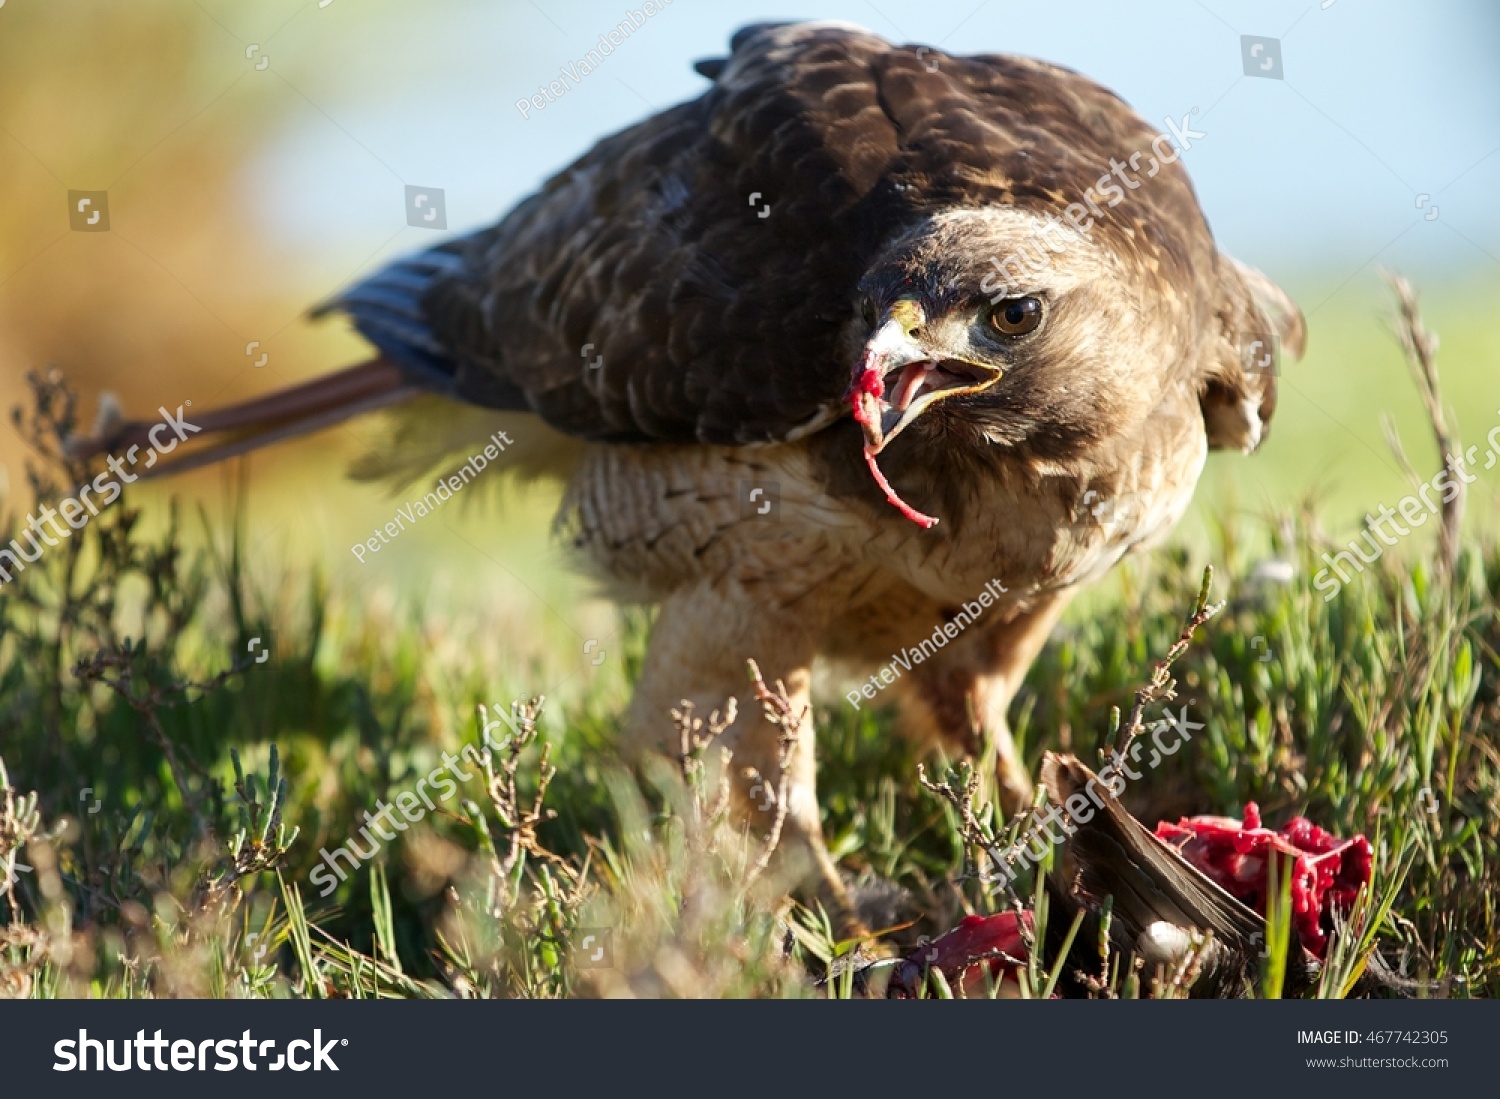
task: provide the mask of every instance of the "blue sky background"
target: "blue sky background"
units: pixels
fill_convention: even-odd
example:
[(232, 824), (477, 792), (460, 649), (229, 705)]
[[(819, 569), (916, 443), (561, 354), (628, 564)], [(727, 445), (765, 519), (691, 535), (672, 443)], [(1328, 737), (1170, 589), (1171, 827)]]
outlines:
[[(748, 22), (789, 17), (852, 20), (894, 40), (935, 44), (951, 52), (1019, 52), (1070, 65), (1114, 89), (1153, 122), (1200, 107), (1195, 125), (1209, 134), (1186, 157), (1208, 216), (1224, 248), (1288, 281), (1335, 285), (1376, 258), (1425, 282), (1461, 275), (1500, 280), (1500, 5), (1480, 0), (1412, 4), (1386, 0), (1239, 0), (1029, 3), (969, 0), (804, 2), (673, 0), (564, 97), (524, 119), (515, 107), (622, 19), (630, 4), (616, 0), (390, 3), (363, 10), (349, 0), (334, 0), (327, 8), (203, 5), (241, 39), (268, 33), (294, 11), (265, 48), (307, 101), (252, 163), (243, 182), (264, 231), (305, 251), (308, 270), (324, 261), (330, 274), (395, 231), (386, 253), (422, 245), (423, 230), (402, 231), (401, 190), (406, 182), (446, 190), (449, 229), (483, 225), (603, 135), (703, 90), (691, 60), (724, 53), (731, 32)], [(1285, 80), (1255, 79), (1242, 75), (1241, 33), (1281, 39)]]

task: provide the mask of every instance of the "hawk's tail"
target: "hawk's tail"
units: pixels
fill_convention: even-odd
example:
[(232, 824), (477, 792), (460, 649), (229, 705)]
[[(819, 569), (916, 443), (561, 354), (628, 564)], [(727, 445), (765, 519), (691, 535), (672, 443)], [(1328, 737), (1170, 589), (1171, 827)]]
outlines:
[[(142, 478), (182, 472), (233, 457), (269, 444), (331, 426), (359, 414), (396, 404), (422, 391), (383, 355), (355, 366), (228, 407), (182, 417), (191, 427), (189, 436), (173, 449), (172, 457), (141, 472)], [(106, 412), (92, 434), (69, 440), (68, 455), (81, 461), (103, 454), (126, 455), (132, 447), (144, 449), (153, 445), (151, 433), (159, 428), (161, 420), (125, 421)]]
[[(448, 403), (412, 402), (398, 439), (402, 453), (370, 456), (359, 464), (366, 475), (394, 480), (412, 478), (443, 458), (453, 446), (479, 439), (482, 450), (494, 425), (474, 437), (471, 430), (503, 413), (530, 413), (524, 392), (500, 375), (482, 370), (462, 386), (459, 366), (442, 338), (432, 330), (426, 302), (434, 285), (462, 276), (469, 253), (494, 236), (490, 229), (394, 261), (313, 311), (314, 319), (336, 311), (345, 314), (379, 354), (367, 362), (227, 408), (187, 416), (194, 430), (169, 459), (152, 464), (148, 475), (181, 472), (335, 424), (356, 415), (400, 403), (418, 394), (430, 394), (481, 407), (473, 416)], [(68, 452), (81, 460), (102, 454), (125, 454), (131, 446), (145, 447), (159, 421), (125, 422), (111, 402), (105, 402), (93, 434), (70, 441)]]

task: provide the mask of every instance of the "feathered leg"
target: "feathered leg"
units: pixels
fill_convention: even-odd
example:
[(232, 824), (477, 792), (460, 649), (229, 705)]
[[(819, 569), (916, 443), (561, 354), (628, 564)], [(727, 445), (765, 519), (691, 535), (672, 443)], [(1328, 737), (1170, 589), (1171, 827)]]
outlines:
[(750, 587), (731, 580), (704, 580), (674, 592), (662, 602), (627, 722), (626, 748), (635, 754), (656, 750), (676, 752), (675, 727), (670, 714), (685, 698), (693, 702), (696, 713), (704, 717), (734, 697), (738, 717), (719, 743), (733, 751), (731, 766), (738, 803), (760, 836), (768, 836), (777, 817), (776, 796), (782, 779), (781, 754), (782, 729), (768, 719), (747, 670), (747, 660), (755, 660), (767, 685), (783, 684), (796, 737), (786, 768), (786, 806), (777, 852), (782, 864), (817, 880), (826, 903), (844, 921), (846, 934), (859, 931), (849, 895), (823, 838), (816, 789), (814, 730), (810, 705), (810, 668), (816, 647), (817, 621), (807, 607), (779, 611)]
[(1071, 590), (1050, 595), (1013, 619), (986, 625), (982, 618), (955, 642), (913, 669), (903, 697), (903, 718), (917, 737), (978, 758), (993, 748), (998, 797), (1008, 812), (1014, 813), (1031, 802), (1033, 786), (1026, 767), (1017, 750), (1008, 723), (1007, 711), (1025, 676), (1070, 599)]

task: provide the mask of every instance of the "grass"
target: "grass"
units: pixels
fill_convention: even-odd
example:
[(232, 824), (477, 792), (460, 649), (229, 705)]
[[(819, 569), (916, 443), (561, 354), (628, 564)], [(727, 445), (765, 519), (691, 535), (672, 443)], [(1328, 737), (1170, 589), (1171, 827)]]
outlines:
[[(561, 703), (531, 700), (535, 669), (463, 646), (438, 645), (420, 611), (374, 608), (358, 588), (294, 573), (266, 592), (247, 577), (244, 525), (177, 516), (150, 534), (128, 495), (0, 590), (0, 882), (0, 994), (37, 997), (247, 996), (548, 997), (588, 995), (782, 997), (856, 994), (860, 983), (826, 913), (795, 900), (736, 822), (715, 776), (714, 715), (679, 714), (686, 751), (635, 773), (619, 765), (611, 744), (627, 683), (604, 680)], [(1328, 602), (1310, 583), (1331, 545), (1308, 512), (1223, 523), (1204, 551), (1177, 546), (1128, 563), (1063, 621), (1011, 715), (1029, 761), (1051, 746), (1094, 762), (1155, 662), (1173, 646), (1210, 562), (1227, 603), (1176, 663), (1177, 701), (1147, 707), (1146, 721), (1182, 711), (1203, 728), (1128, 793), (1127, 804), (1146, 821), (1204, 812), (1236, 815), (1252, 799), (1274, 825), (1300, 812), (1336, 834), (1366, 833), (1376, 848), (1376, 881), (1332, 949), (1342, 979), (1374, 941), (1393, 964), (1455, 998), (1500, 995), (1500, 547), (1482, 536), (1462, 536), (1450, 570), (1419, 537), (1386, 554)], [(814, 712), (829, 846), (887, 928), (881, 947), (902, 952), (970, 912), (995, 913), (1014, 900), (978, 871), (984, 858), (965, 816), (999, 838), (1017, 836), (1026, 820), (1004, 821), (941, 760), (927, 769), (961, 796), (949, 801), (917, 780), (920, 761), (893, 731), (892, 714), (831, 705)], [(73, 425), (68, 392), (51, 379), (20, 429), (44, 451)], [(1120, 972), (1107, 994), (1174, 993), (1182, 975)], [(375, 853), (341, 881), (327, 874), (321, 854), (351, 839)], [(630, 612), (617, 638), (627, 681), (640, 660), (649, 620)], [(31, 480), (37, 499), (55, 499), (80, 471), (43, 460)], [(1061, 967), (1035, 953), (1021, 980), (1026, 994), (1045, 995)], [(1250, 545), (1295, 566), (1294, 580), (1256, 579)], [(419, 822), (366, 824), (405, 795)], [(250, 638), (274, 636), (273, 658), (257, 664)], [(450, 795), (429, 779), (457, 759)], [(1325, 980), (1316, 994), (1342, 995), (1350, 981)], [(1030, 876), (1016, 883), (1021, 898), (1043, 896)], [(1277, 995), (1281, 975), (1268, 972), (1261, 993)], [(494, 699), (518, 699), (510, 716), (491, 709)]]

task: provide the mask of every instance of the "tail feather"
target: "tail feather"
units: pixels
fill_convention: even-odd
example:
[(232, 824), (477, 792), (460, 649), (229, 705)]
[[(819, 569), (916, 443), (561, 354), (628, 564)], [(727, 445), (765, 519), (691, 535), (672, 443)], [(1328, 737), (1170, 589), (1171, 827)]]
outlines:
[(313, 310), (311, 316), (317, 319), (337, 311), (348, 316), (359, 333), (392, 362), (397, 363), (429, 391), (454, 396), (456, 366), (450, 350), (432, 329), (425, 301), (436, 283), (460, 276), (465, 269), (465, 252), (472, 237), (459, 237), (423, 251), (397, 259)]
[[(348, 316), (356, 329), (378, 352), (377, 357), (348, 369), (220, 410), (196, 413), (190, 420), (198, 430), (164, 461), (154, 463), (146, 476), (181, 472), (332, 425), (359, 414), (401, 403), (421, 393), (482, 406), (486, 417), (501, 412), (530, 413), (527, 395), (499, 373), (481, 371), (480, 384), (460, 387), (461, 364), (431, 325), (428, 304), (433, 287), (463, 276), (470, 253), (493, 235), (494, 229), (468, 237), (460, 237), (390, 263), (312, 311), (314, 319), (337, 311)], [(360, 467), (376, 476), (399, 480), (438, 463), (469, 435), (452, 439), (453, 408), (445, 406), (439, 426), (434, 431), (430, 402), (415, 402), (425, 410), (414, 455), (388, 461), (369, 459)], [(158, 421), (123, 422), (112, 402), (101, 403), (101, 421), (90, 435), (72, 439), (67, 451), (78, 460), (150, 445), (149, 435)], [(550, 447), (545, 472), (551, 472), (566, 447)]]
[[(328, 375), (232, 406), (192, 416), (191, 423), (199, 430), (175, 449), (171, 458), (141, 473), (142, 478), (179, 473), (333, 425), (360, 414), (404, 401), (422, 391), (408, 382), (400, 370), (382, 356)], [(129, 421), (71, 441), (69, 454), (82, 461), (103, 454), (121, 454), (133, 447), (151, 446), (150, 433), (160, 421)]]

